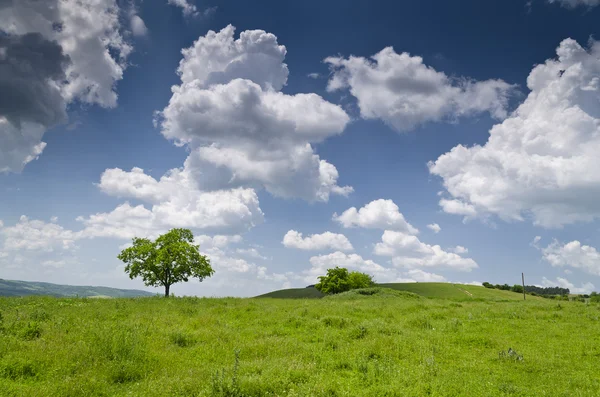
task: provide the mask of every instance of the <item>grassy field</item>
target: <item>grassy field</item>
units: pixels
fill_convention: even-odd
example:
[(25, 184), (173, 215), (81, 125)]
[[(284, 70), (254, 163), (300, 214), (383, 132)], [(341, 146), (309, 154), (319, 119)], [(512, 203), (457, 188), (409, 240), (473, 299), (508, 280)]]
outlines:
[[(0, 396), (371, 396), (598, 396), (600, 388), (600, 305), (533, 299), (524, 301), (463, 295), (460, 299), (425, 298), (410, 292), (381, 289), (374, 296), (351, 292), (321, 299), (266, 299), (134, 298), (105, 300), (74, 298), (0, 298), (1, 325), (0, 338)], [(459, 286), (468, 290), (479, 291), (478, 287)]]

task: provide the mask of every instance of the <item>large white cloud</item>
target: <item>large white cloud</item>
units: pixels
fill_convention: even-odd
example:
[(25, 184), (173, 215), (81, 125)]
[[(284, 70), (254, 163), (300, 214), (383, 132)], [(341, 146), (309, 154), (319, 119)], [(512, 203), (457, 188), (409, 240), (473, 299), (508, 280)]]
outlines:
[(444, 198), (439, 202), (446, 212), (460, 214), (469, 217), (496, 215), (505, 220), (518, 222), (530, 216), (534, 223), (546, 227), (556, 227), (580, 221), (590, 221), (600, 216), (600, 201), (594, 198), (600, 196), (600, 174), (596, 171), (600, 166), (600, 58), (600, 43), (592, 41), (588, 50), (584, 49), (575, 40), (565, 39), (557, 49), (557, 57), (533, 68), (526, 83), (531, 91), (527, 98), (509, 118), (492, 128), (487, 144), (468, 147), (459, 145), (429, 164), (430, 172), (441, 177), (450, 198)]
[(388, 47), (369, 58), (352, 56), (348, 58), (338, 57), (329, 57), (324, 60), (333, 69), (327, 88), (329, 92), (348, 88), (353, 96), (357, 98), (361, 116), (366, 119), (380, 119), (397, 131), (407, 131), (427, 122), (452, 121), (459, 117), (473, 115), (488, 111), (493, 117), (501, 119), (507, 116), (508, 99), (515, 87), (501, 80), (474, 81), (469, 79), (451, 79), (447, 75), (424, 64), (422, 58), (405, 53), (397, 54), (392, 47)]
[(543, 259), (555, 267), (570, 267), (581, 270), (587, 273), (600, 276), (600, 253), (593, 247), (586, 245), (582, 245), (579, 241), (575, 240), (565, 244), (559, 242), (555, 240), (545, 248), (541, 248)]
[(328, 201), (330, 194), (348, 195), (353, 189), (337, 185), (338, 170), (316, 154), (312, 145), (342, 132), (350, 119), (340, 106), (332, 104), (315, 94), (288, 95), (279, 91), (287, 82), (288, 68), (283, 62), (286, 51), (274, 35), (260, 30), (242, 32), (239, 38), (234, 40), (235, 27), (229, 26), (218, 32), (210, 31), (182, 52), (183, 56), (178, 69), (182, 84), (172, 87), (173, 94), (167, 107), (157, 114), (156, 121), (165, 137), (181, 145), (187, 145), (192, 151), (185, 165), (199, 182), (202, 189), (207, 190), (230, 188), (238, 186), (263, 187), (273, 195), (286, 198), (296, 197), (312, 201)]
[(371, 202), (359, 209), (352, 207), (343, 212), (341, 215), (334, 214), (333, 219), (338, 222), (344, 227), (348, 228), (355, 227), (396, 230), (412, 234), (417, 234), (418, 230), (405, 220), (404, 216), (399, 210), (398, 206), (391, 200), (378, 199)]
[(353, 247), (347, 237), (342, 234), (333, 233), (328, 231), (321, 234), (315, 234), (305, 237), (300, 232), (293, 230), (289, 230), (285, 235), (282, 242), (285, 247), (306, 250), (323, 250), (327, 249), (343, 251), (352, 251)]
[(110, 108), (116, 106), (117, 95), (114, 89), (116, 82), (122, 79), (132, 47), (124, 38), (120, 21), (121, 12), (116, 0), (44, 0), (5, 0), (0, 3), (0, 67), (0, 90), (3, 94), (0, 104), (0, 172), (20, 172), (26, 164), (39, 156), (46, 145), (42, 140), (45, 131), (58, 123), (66, 121), (66, 105), (74, 101)]
[(249, 188), (238, 188), (227, 190), (201, 191), (187, 169), (173, 169), (158, 180), (144, 173), (143, 169), (135, 168), (129, 172), (119, 169), (108, 169), (102, 175), (98, 186), (105, 193), (119, 197), (138, 199), (151, 204), (151, 210), (142, 205), (132, 206), (128, 203), (122, 204), (110, 213), (99, 213), (86, 218), (79, 218), (86, 226), (85, 233), (94, 236), (111, 236), (125, 238), (142, 235), (154, 235), (175, 227), (182, 227), (204, 232), (232, 234), (243, 232), (263, 222), (263, 214), (260, 208), (258, 198), (254, 190)]
[(465, 258), (454, 252), (448, 252), (444, 250), (438, 245), (432, 245), (421, 242), (418, 237), (397, 231), (385, 230), (382, 236), (382, 242), (375, 244), (374, 253), (378, 255), (391, 257), (394, 265), (401, 268), (443, 267), (461, 271), (470, 271), (478, 267), (477, 263), (471, 258)]

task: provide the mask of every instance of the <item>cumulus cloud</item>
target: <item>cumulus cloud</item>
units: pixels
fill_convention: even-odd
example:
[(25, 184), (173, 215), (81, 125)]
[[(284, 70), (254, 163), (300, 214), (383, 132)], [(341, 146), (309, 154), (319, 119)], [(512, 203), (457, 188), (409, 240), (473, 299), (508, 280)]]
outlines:
[(134, 36), (138, 36), (138, 37), (147, 35), (148, 31), (148, 30), (142, 18), (138, 15), (132, 15), (130, 19), (130, 23), (132, 32)]
[(263, 222), (264, 217), (255, 190), (247, 188), (238, 188), (227, 190), (203, 191), (199, 189), (197, 183), (186, 168), (171, 170), (158, 180), (146, 174), (139, 168), (135, 168), (128, 172), (120, 169), (108, 169), (102, 175), (98, 186), (104, 192), (113, 196), (138, 199), (151, 204), (150, 210), (143, 205), (132, 206), (128, 203), (124, 203), (111, 212), (92, 215), (86, 218), (82, 217), (77, 219), (86, 225), (85, 233), (91, 236), (112, 236), (122, 238), (129, 238), (136, 235), (154, 235), (175, 227), (187, 228), (205, 232), (234, 234), (245, 231)]
[(192, 151), (185, 165), (197, 179), (204, 190), (222, 189), (242, 186), (265, 189), (275, 196), (287, 198), (300, 198), (310, 201), (328, 201), (330, 194), (347, 195), (353, 190), (349, 186), (338, 186), (338, 170), (316, 154), (312, 145), (342, 132), (350, 118), (341, 108), (312, 93), (288, 95), (280, 91), (286, 83), (289, 71), (284, 61), (286, 48), (278, 43), (275, 35), (259, 30), (243, 31), (238, 39), (234, 39), (235, 28), (230, 25), (218, 32), (210, 31), (182, 52), (183, 56), (178, 68), (181, 84), (172, 88), (173, 94), (167, 107), (157, 114), (156, 122), (164, 136), (179, 145), (187, 145)]
[(557, 287), (565, 288), (569, 289), (571, 293), (578, 294), (588, 294), (592, 292), (595, 288), (594, 284), (590, 283), (591, 282), (582, 283), (580, 287), (576, 287), (575, 285), (565, 278), (557, 277), (555, 281), (550, 280), (543, 276), (542, 283), (544, 287)]
[(557, 49), (557, 57), (534, 67), (526, 81), (531, 91), (527, 98), (510, 117), (492, 128), (486, 145), (467, 147), (459, 145), (429, 164), (430, 173), (441, 177), (447, 192), (451, 197), (442, 199), (440, 203), (444, 211), (470, 217), (496, 215), (507, 221), (520, 221), (530, 217), (534, 224), (546, 227), (557, 227), (582, 221), (592, 221), (600, 216), (600, 201), (593, 199), (600, 195), (600, 175), (595, 171), (600, 165), (600, 72), (600, 43), (591, 40), (589, 49), (585, 49), (572, 39), (565, 39)]
[(462, 246), (458, 245), (453, 249), (453, 252), (460, 255), (460, 254), (464, 254), (468, 253), (468, 249)]
[(427, 227), (428, 228), (433, 231), (433, 232), (437, 234), (438, 233), (441, 231), (441, 227), (436, 223), (432, 223), (434, 224), (428, 224)]
[(66, 105), (74, 101), (108, 107), (116, 107), (117, 97), (114, 87), (117, 81), (121, 80), (128, 56), (133, 47), (121, 36), (120, 11), (116, 0), (90, 0), (83, 2), (76, 0), (5, 0), (0, 7), (0, 88), (5, 94), (0, 101), (0, 172), (20, 172), (25, 165), (39, 156), (46, 145), (42, 140), (45, 131), (58, 123), (66, 121)]
[(80, 238), (80, 233), (65, 229), (63, 227), (53, 223), (49, 223), (39, 220), (31, 220), (26, 216), (22, 215), (16, 225), (4, 227), (0, 230), (0, 234), (3, 238), (4, 242), (2, 248), (2, 252), (37, 251), (52, 252), (56, 250), (70, 250), (74, 248), (76, 240)]
[(289, 230), (285, 235), (282, 242), (283, 245), (288, 248), (293, 248), (305, 250), (324, 250), (329, 249), (343, 251), (352, 251), (353, 249), (352, 245), (345, 235), (341, 234), (337, 234), (328, 231), (321, 234), (314, 234), (303, 238), (303, 234), (294, 230)]
[(375, 244), (374, 253), (381, 256), (388, 256), (392, 258), (392, 263), (396, 266), (402, 268), (444, 267), (460, 271), (470, 271), (478, 267), (477, 263), (471, 258), (465, 258), (456, 253), (444, 251), (439, 245), (431, 245), (421, 242), (418, 237), (397, 231), (385, 230), (382, 236), (382, 242)]
[(46, 40), (40, 33), (29, 33), (21, 35), (0, 35), (0, 91), (4, 93), (0, 98), (0, 172), (21, 171), (26, 164), (36, 158), (43, 151), (45, 144), (41, 140), (46, 129), (66, 120), (66, 104), (60, 91), (60, 85), (66, 76), (65, 70), (70, 61), (68, 56), (64, 54), (61, 46), (55, 41)]
[(391, 200), (378, 199), (371, 202), (359, 209), (352, 207), (343, 212), (341, 215), (334, 214), (332, 218), (346, 228), (357, 227), (377, 229), (384, 229), (395, 230), (412, 234), (417, 234), (418, 230), (405, 220), (404, 216), (399, 210), (398, 206)]
[(475, 81), (467, 78), (453, 79), (423, 63), (423, 58), (405, 53), (397, 54), (392, 47), (387, 47), (369, 58), (350, 56), (349, 58), (337, 57), (329, 57), (324, 60), (331, 66), (332, 74), (327, 87), (328, 91), (347, 89), (357, 99), (361, 117), (368, 119), (380, 119), (394, 129), (400, 132), (411, 130), (426, 122), (452, 121), (457, 118), (488, 112), (493, 118), (502, 119), (506, 117), (509, 97), (516, 87), (500, 80)]
[(582, 245), (579, 241), (575, 240), (565, 244), (559, 242), (555, 240), (546, 247), (541, 249), (543, 259), (555, 267), (570, 267), (581, 270), (589, 274), (596, 275), (600, 275), (600, 253), (593, 247), (586, 245)]

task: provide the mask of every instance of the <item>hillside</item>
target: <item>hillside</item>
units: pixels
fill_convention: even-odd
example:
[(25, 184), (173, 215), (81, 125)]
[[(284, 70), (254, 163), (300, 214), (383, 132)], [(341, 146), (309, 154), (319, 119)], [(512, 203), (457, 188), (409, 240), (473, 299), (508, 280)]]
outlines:
[(156, 294), (147, 291), (119, 289), (99, 286), (79, 286), (63, 285), (40, 282), (34, 282), (0, 279), (0, 296), (19, 296), (40, 295), (60, 297), (130, 297), (153, 296)]
[[(431, 298), (461, 299), (512, 300), (523, 300), (522, 295), (515, 292), (492, 289), (487, 289), (481, 286), (445, 283), (385, 283), (376, 285), (401, 291), (412, 292), (424, 297)], [(258, 296), (256, 298), (308, 299), (321, 298), (325, 296), (315, 289), (316, 288), (302, 288), (278, 290)], [(530, 299), (537, 299), (534, 297), (527, 297)]]

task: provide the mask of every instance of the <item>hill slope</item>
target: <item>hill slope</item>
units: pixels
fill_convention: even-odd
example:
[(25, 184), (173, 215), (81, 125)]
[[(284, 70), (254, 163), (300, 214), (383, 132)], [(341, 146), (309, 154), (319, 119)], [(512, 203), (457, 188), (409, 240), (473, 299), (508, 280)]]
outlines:
[(153, 296), (156, 294), (150, 292), (138, 290), (128, 290), (97, 286), (76, 286), (52, 284), (52, 283), (22, 281), (12, 280), (6, 280), (0, 279), (0, 296), (19, 296), (40, 295), (60, 297), (76, 296), (83, 297), (130, 297)]
[[(491, 289), (487, 289), (481, 286), (445, 283), (385, 283), (376, 285), (378, 286), (403, 291), (412, 292), (424, 297), (431, 298), (462, 299), (511, 300), (523, 300), (522, 295), (514, 292)], [(312, 287), (310, 288), (301, 288), (280, 290), (257, 296), (257, 298), (281, 298), (285, 299), (296, 298), (304, 298), (308, 299), (315, 298), (320, 298), (325, 296)], [(528, 297), (528, 299), (535, 299), (535, 297)]]

